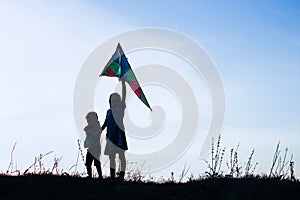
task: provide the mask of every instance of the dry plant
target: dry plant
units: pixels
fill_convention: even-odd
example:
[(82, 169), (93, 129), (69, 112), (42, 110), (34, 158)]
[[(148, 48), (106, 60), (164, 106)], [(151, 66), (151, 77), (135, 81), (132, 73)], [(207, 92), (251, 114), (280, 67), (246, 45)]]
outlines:
[(5, 175), (19, 175), (21, 174), (20, 170), (18, 170), (17, 166), (17, 162), (15, 162), (15, 168), (14, 165), (14, 152), (16, 148), (16, 144), (18, 143), (15, 142), (11, 151), (10, 158), (10, 160), (9, 165), (6, 171)]
[(220, 177), (222, 176), (222, 172), (220, 171), (222, 164), (223, 159), (226, 148), (221, 149), (220, 144), (221, 136), (219, 135), (217, 143), (215, 148), (214, 142), (214, 138), (212, 138), (212, 142), (211, 157), (211, 163), (204, 159), (209, 169), (208, 173), (206, 170), (205, 174), (209, 177), (212, 178), (216, 177)]
[[(23, 175), (29, 174), (38, 174), (65, 175), (79, 177), (83, 177), (86, 175), (84, 167), (82, 174), (78, 170), (78, 166), (81, 159), (84, 164), (85, 158), (79, 140), (77, 140), (78, 144), (78, 150), (76, 162), (68, 171), (74, 170), (72, 173), (68, 174), (58, 167), (61, 162), (62, 158), (55, 156), (54, 158), (52, 167), (48, 169), (45, 168), (43, 160), (45, 157), (53, 153), (53, 150), (35, 157), (33, 163), (24, 171)], [(289, 160), (288, 158), (288, 147), (281, 156), (280, 146), (280, 142), (278, 142), (274, 153), (269, 175), (266, 175), (265, 178), (288, 179), (292, 181), (298, 181), (295, 177), (293, 156), (292, 153)], [(167, 179), (163, 177), (156, 179), (152, 177), (149, 168), (149, 178), (147, 178), (146, 174), (142, 169), (144, 168), (146, 161), (139, 165), (135, 162), (131, 162), (127, 161), (126, 180), (129, 181), (139, 182), (172, 183), (181, 183), (189, 171), (191, 166), (187, 167), (186, 162), (182, 170), (178, 181), (175, 180), (174, 172), (171, 172), (171, 176)], [(252, 150), (244, 167), (239, 163), (238, 155), (239, 143), (235, 149), (231, 148), (229, 160), (226, 164), (229, 171), (226, 177), (233, 177), (237, 178), (242, 177), (252, 177), (258, 163), (253, 164), (254, 149)], [(204, 160), (206, 163), (209, 170), (205, 172), (206, 176), (200, 177), (197, 179), (192, 175), (188, 177), (188, 181), (200, 180), (206, 177), (211, 178), (223, 177), (223, 172), (221, 168), (225, 152), (225, 148), (221, 148), (221, 136), (219, 136), (216, 144), (213, 137), (212, 139), (211, 154), (211, 161)], [(16, 142), (14, 144), (10, 154), (10, 161), (7, 169), (5, 175), (21, 175), (21, 171), (17, 169), (17, 164), (14, 160), (14, 154), (16, 147)], [(106, 160), (102, 167), (102, 170), (105, 166)]]
[(53, 166), (51, 172), (51, 174), (54, 174), (59, 175), (63, 173), (62, 169), (60, 172), (59, 168), (59, 164), (62, 159), (62, 157), (54, 157), (54, 161)]
[(39, 156), (35, 157), (33, 164), (32, 164), (25, 170), (23, 174), (24, 174), (24, 175), (28, 173), (31, 168), (33, 168), (33, 172), (31, 173), (38, 174), (42, 174), (46, 172), (42, 159), (46, 156), (54, 152), (52, 151), (50, 151), (44, 154), (40, 154)]
[[(85, 169), (84, 167), (83, 172), (84, 173), (81, 173), (78, 171), (79, 159), (81, 157), (82, 162), (85, 163), (85, 159), (83, 153), (83, 151), (81, 147), (80, 141), (81, 140), (77, 139), (78, 151), (76, 161), (76, 163), (69, 168), (69, 174), (70, 172), (72, 176), (80, 177), (86, 174)], [(74, 171), (72, 173), (71, 171), (74, 167)]]
[(227, 161), (227, 166), (230, 171), (229, 174), (226, 175), (226, 177), (239, 177), (242, 173), (242, 167), (243, 166), (239, 165), (238, 157), (238, 153), (239, 143), (234, 151), (233, 147), (230, 151), (230, 159), (228, 163)]
[(257, 161), (254, 166), (252, 163), (252, 161), (255, 150), (253, 148), (252, 152), (251, 152), (247, 162), (245, 166), (245, 174), (244, 172), (245, 177), (252, 177), (255, 169), (256, 169), (256, 168), (258, 164)]
[(169, 181), (174, 183), (175, 181), (174, 172), (171, 172), (170, 178)]
[(228, 163), (227, 161), (227, 168), (230, 170), (228, 174), (226, 174), (226, 177), (233, 177), (237, 178), (241, 177), (243, 172), (245, 177), (252, 177), (255, 170), (258, 164), (257, 162), (253, 165), (252, 160), (253, 162), (253, 156), (255, 151), (254, 149), (252, 150), (248, 159), (247, 162), (245, 162), (244, 173), (243, 171), (243, 166), (239, 164), (238, 157), (238, 153), (239, 143), (234, 151), (234, 149), (231, 149), (230, 154), (230, 158)]
[(290, 180), (293, 181), (297, 181), (297, 180), (294, 175), (294, 161), (290, 161)]
[(276, 147), (274, 155), (273, 154), (273, 159), (269, 175), (269, 178), (286, 179), (288, 175), (288, 172), (290, 172), (290, 178), (293, 179), (294, 175), (294, 169), (293, 154), (291, 154), (291, 156), (289, 160), (287, 160), (287, 158), (288, 148), (285, 148), (285, 151), (283, 157), (281, 155), (281, 150), (279, 149), (280, 145), (280, 142), (278, 142)]
[(187, 174), (190, 169), (191, 166), (190, 165), (187, 169), (186, 164), (185, 162), (185, 164), (182, 171), (178, 182), (181, 183), (183, 179)]
[[(127, 164), (128, 168), (127, 166), (128, 169), (126, 175), (127, 173), (127, 177), (126, 180), (131, 181), (137, 182), (140, 181), (145, 181), (146, 174), (145, 176), (144, 172), (143, 174), (142, 167), (143, 169), (146, 162), (145, 160), (142, 164), (138, 165), (140, 166), (135, 166), (138, 164), (135, 162), (128, 162), (127, 160)], [(135, 167), (132, 167), (133, 166)]]

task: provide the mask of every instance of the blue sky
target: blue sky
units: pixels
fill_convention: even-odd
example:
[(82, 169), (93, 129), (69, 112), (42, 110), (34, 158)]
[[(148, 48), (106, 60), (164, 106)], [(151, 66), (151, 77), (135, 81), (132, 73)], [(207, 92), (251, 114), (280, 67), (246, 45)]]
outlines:
[[(254, 127), (263, 126), (281, 127), (287, 125), (294, 125), (299, 124), (299, 95), (297, 91), (299, 87), (300, 44), (299, 33), (299, 3), (295, 1), (264, 1), (260, 2), (216, 1), (167, 1), (163, 3), (152, 1), (148, 5), (141, 2), (129, 4), (116, 3), (112, 6), (114, 11), (118, 13), (125, 13), (131, 18), (136, 20), (139, 26), (161, 27), (173, 29), (188, 35), (204, 46), (218, 67), (230, 94), (236, 90), (245, 94), (239, 96), (242, 101), (236, 100), (241, 108), (236, 110), (238, 115), (242, 114), (239, 110), (248, 110), (250, 113), (249, 117), (256, 116), (250, 120), (255, 120)], [(256, 109), (246, 109), (250, 105), (255, 105)], [(267, 110), (257, 115), (258, 110)], [(236, 120), (236, 125), (245, 123)], [(252, 96), (252, 102), (247, 98)], [(268, 117), (268, 120), (261, 120)]]
[[(25, 3), (21, 1), (3, 1), (0, 5), (0, 22), (1, 26), (0, 39), (0, 54), (1, 112), (0, 117), (1, 121), (0, 170), (5, 169), (9, 162), (10, 150), (14, 142), (18, 142), (15, 156), (19, 167), (23, 169), (30, 165), (35, 155), (52, 150), (58, 155), (63, 157), (63, 165), (65, 169), (74, 164), (77, 154), (76, 139), (77, 135), (73, 119), (72, 98), (75, 81), (81, 66), (90, 53), (102, 42), (119, 33), (133, 29), (147, 27), (159, 27), (175, 30), (188, 36), (204, 47), (216, 65), (223, 80), (226, 97), (226, 116), (223, 133), (223, 143), (229, 149), (241, 142), (241, 156), (247, 157), (253, 147), (257, 150), (256, 161), (260, 163), (259, 172), (268, 170), (276, 143), (279, 139), (283, 146), (289, 147), (290, 152), (294, 154), (296, 166), (296, 173), (300, 171), (300, 159), (298, 142), (300, 138), (300, 17), (299, 9), (300, 5), (299, 1), (152, 1), (148, 3), (140, 1), (123, 2), (99, 1), (30, 1)], [(190, 160), (187, 158), (199, 156), (192, 150), (188, 157), (176, 164), (179, 171), (184, 162), (193, 165), (204, 165), (199, 161)], [(194, 167), (195, 173), (200, 172)]]

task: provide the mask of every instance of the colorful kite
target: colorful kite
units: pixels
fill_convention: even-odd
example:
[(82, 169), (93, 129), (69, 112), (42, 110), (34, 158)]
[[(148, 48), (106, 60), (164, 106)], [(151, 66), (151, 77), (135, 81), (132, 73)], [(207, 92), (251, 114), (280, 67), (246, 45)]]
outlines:
[(104, 69), (100, 76), (105, 76), (122, 78), (123, 79), (129, 84), (131, 88), (137, 96), (146, 106), (152, 110), (140, 86), (132, 69), (126, 57), (120, 44), (118, 42), (118, 45), (115, 52)]

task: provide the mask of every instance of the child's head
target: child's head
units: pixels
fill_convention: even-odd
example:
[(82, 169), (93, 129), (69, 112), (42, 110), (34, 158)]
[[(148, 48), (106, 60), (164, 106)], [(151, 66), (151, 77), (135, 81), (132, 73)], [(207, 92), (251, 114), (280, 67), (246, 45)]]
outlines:
[(92, 124), (98, 122), (98, 116), (96, 112), (89, 112), (86, 117), (87, 121), (88, 124)]
[(121, 98), (119, 94), (117, 93), (112, 93), (109, 98), (109, 101), (110, 107), (114, 107), (118, 105), (121, 101)]

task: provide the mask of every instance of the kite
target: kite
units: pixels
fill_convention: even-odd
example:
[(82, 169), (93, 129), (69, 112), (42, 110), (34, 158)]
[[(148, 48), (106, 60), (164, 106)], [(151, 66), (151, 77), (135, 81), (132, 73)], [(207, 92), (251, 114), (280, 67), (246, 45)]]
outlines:
[(152, 110), (140, 86), (132, 69), (126, 57), (120, 44), (119, 42), (116, 49), (116, 50), (100, 75), (101, 76), (118, 77), (119, 79), (121, 78), (125, 80), (129, 85), (139, 99), (152, 111)]

